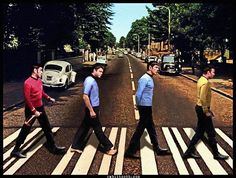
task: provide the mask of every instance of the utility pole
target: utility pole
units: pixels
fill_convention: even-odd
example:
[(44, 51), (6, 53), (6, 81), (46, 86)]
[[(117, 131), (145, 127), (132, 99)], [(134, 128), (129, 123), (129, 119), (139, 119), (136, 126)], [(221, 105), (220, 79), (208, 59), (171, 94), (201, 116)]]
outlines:
[(150, 32), (148, 35), (148, 56), (150, 56)]

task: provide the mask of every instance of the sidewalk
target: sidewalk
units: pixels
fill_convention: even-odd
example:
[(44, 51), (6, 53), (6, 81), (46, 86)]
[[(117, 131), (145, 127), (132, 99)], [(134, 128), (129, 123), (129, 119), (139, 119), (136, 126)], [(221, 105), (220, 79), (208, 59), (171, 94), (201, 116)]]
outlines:
[[(226, 78), (222, 76), (217, 76), (217, 73), (216, 76), (214, 79), (210, 79), (210, 80), (212, 87), (217, 88), (215, 89), (220, 90), (228, 94), (229, 95), (233, 96), (233, 79), (231, 78)], [(183, 67), (182, 72), (182, 74), (187, 75), (187, 76), (196, 80), (198, 79), (198, 78), (199, 70), (198, 72), (195, 68), (195, 75), (192, 74), (192, 68), (190, 67)]]

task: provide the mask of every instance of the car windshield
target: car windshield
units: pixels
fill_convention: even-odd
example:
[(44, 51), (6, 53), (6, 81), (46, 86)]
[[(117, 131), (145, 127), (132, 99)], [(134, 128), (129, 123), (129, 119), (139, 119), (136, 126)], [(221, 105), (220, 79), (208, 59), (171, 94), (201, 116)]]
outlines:
[(50, 64), (45, 66), (45, 70), (54, 70), (61, 71), (62, 69), (62, 67), (57, 65)]
[(164, 56), (163, 58), (163, 62), (174, 62), (174, 56)]

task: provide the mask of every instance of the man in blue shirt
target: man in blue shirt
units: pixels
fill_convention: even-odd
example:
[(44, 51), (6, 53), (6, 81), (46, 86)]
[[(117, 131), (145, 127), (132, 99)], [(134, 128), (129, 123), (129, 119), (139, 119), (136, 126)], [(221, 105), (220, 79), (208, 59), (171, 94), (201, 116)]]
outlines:
[(85, 144), (88, 133), (90, 128), (92, 127), (94, 131), (96, 136), (103, 147), (105, 151), (106, 154), (111, 155), (115, 155), (117, 152), (117, 150), (113, 148), (113, 145), (103, 132), (101, 124), (99, 120), (99, 89), (97, 83), (95, 79), (97, 78), (101, 78), (102, 74), (103, 74), (104, 68), (102, 65), (95, 65), (92, 72), (90, 76), (86, 77), (86, 78), (83, 85), (83, 99), (86, 106), (84, 119), (76, 133), (71, 147), (71, 151), (73, 152), (82, 153), (83, 148)]
[(136, 98), (137, 108), (139, 111), (140, 119), (136, 129), (130, 141), (130, 143), (125, 153), (125, 157), (130, 158), (138, 159), (139, 157), (134, 154), (138, 151), (137, 150), (140, 142), (140, 139), (143, 133), (145, 128), (146, 128), (150, 137), (153, 148), (157, 155), (164, 155), (171, 154), (168, 149), (164, 149), (160, 147), (157, 140), (157, 136), (152, 116), (152, 100), (153, 96), (154, 82), (152, 77), (157, 74), (158, 68), (157, 63), (156, 61), (152, 61), (147, 64), (147, 72), (139, 79), (138, 84), (138, 88), (136, 92)]

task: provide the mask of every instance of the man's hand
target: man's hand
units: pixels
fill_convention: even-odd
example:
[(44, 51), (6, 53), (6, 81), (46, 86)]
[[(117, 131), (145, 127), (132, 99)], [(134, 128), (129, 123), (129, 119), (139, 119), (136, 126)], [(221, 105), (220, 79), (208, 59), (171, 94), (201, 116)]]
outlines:
[(90, 114), (91, 118), (96, 118), (96, 113), (94, 111), (90, 111)]
[(55, 103), (55, 99), (50, 97), (49, 100), (50, 101), (53, 103)]
[(213, 119), (214, 118), (214, 114), (210, 111), (208, 111), (207, 113), (206, 111), (206, 116), (209, 117), (211, 117)]
[(42, 112), (36, 111), (34, 115), (37, 117), (39, 117), (41, 113)]

